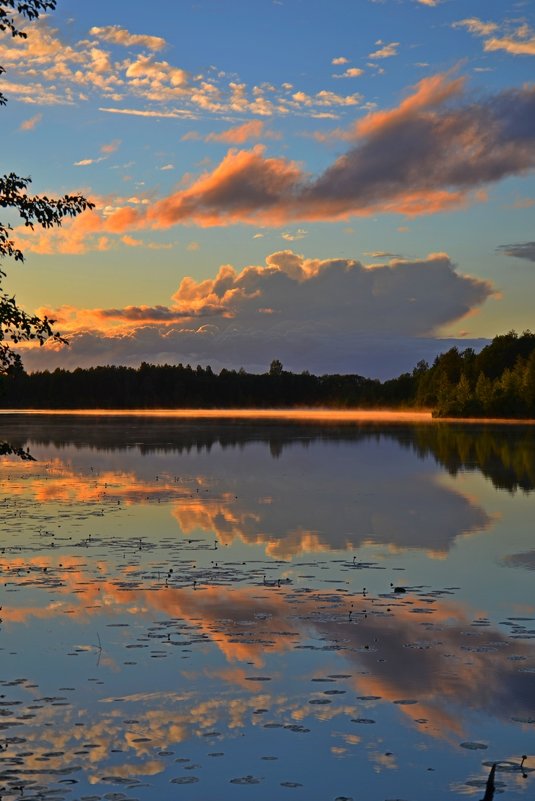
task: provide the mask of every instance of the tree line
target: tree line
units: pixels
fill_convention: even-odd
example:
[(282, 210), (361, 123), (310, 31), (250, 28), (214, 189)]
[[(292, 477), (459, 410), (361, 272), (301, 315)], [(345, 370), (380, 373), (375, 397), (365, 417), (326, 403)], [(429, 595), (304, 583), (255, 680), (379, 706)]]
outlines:
[(454, 347), (437, 357), (431, 365), (421, 360), (412, 371), (383, 382), (354, 374), (314, 375), (308, 372), (295, 373), (284, 370), (280, 360), (274, 360), (266, 373), (259, 374), (223, 369), (217, 374), (208, 366), (142, 364), (138, 367), (107, 366), (26, 373), (20, 365), (13, 366), (0, 376), (0, 407), (5, 408), (103, 409), (206, 408), (275, 408), (324, 407), (340, 409), (363, 408), (392, 408), (433, 409), (435, 416), (535, 418), (535, 334), (525, 330), (521, 335), (512, 331), (496, 337), (477, 354), (471, 347), (463, 350)]

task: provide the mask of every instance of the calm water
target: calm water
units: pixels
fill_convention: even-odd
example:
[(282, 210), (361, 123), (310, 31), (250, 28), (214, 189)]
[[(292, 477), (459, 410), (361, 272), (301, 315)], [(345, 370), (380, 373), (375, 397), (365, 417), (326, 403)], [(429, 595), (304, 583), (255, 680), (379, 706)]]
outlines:
[(205, 420), (1, 415), (0, 437), (30, 448), (38, 462), (0, 461), (0, 605), (0, 796), (8, 798), (215, 801), (348, 801), (425, 801), (483, 796), (490, 765), (497, 761), (497, 798), (529, 800), (535, 792), (535, 427), (403, 423), (322, 424), (318, 422)]

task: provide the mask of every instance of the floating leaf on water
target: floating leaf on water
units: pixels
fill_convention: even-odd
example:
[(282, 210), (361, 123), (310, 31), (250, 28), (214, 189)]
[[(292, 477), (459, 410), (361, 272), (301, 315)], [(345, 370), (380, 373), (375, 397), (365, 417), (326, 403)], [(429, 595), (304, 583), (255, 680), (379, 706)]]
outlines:
[(249, 775), (243, 777), (235, 778), (230, 780), (230, 783), (234, 784), (245, 785), (259, 784), (261, 780), (255, 777)]
[(471, 750), (485, 750), (489, 747), (486, 744), (478, 742), (460, 742), (460, 747)]

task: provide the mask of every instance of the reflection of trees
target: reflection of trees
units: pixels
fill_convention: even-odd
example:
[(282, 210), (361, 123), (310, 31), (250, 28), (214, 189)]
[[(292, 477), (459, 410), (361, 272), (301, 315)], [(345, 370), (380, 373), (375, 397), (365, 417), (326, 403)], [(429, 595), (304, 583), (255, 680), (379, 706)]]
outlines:
[(478, 470), (486, 477), (490, 479), (496, 488), (508, 490), (512, 492), (518, 489), (529, 491), (535, 489), (535, 428), (528, 426), (453, 425), (441, 425), (419, 426), (414, 429), (414, 440), (410, 443), (421, 456), (431, 455), (453, 475), (463, 470)]
[(123, 450), (135, 447), (143, 454), (158, 452), (171, 453), (185, 453), (211, 450), (215, 445), (224, 448), (240, 448), (252, 443), (266, 443), (275, 459), (280, 455), (284, 448), (298, 444), (304, 447), (315, 441), (363, 442), (371, 438), (396, 440), (403, 447), (411, 448), (421, 457), (431, 456), (454, 476), (461, 470), (479, 470), (499, 489), (530, 491), (535, 488), (535, 428), (529, 426), (444, 423), (419, 424), (339, 423), (324, 424), (288, 421), (188, 420), (101, 417), (61, 419), (44, 415), (33, 417), (2, 416), (2, 420), (9, 429), (12, 441), (19, 447), (52, 446), (60, 448), (68, 444), (100, 450)]

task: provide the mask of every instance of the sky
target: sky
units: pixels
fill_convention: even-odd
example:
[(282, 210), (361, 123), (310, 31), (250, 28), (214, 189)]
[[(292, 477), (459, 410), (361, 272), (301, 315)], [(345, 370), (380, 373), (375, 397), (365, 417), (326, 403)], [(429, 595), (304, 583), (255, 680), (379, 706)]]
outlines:
[(53, 196), (82, 192), (96, 207), (56, 229), (30, 231), (8, 216), (27, 261), (7, 266), (6, 288), (27, 311), (50, 315), (71, 344), (24, 351), (27, 370), (107, 364), (178, 363), (265, 372), (274, 358), (293, 371), (357, 373), (384, 380), (452, 346), (480, 348), (496, 334), (535, 328), (535, 5), (529, 0), (163, 0), (152, 8), (136, 0), (59, 0), (56, 10), (25, 27), (28, 39), (0, 38), (1, 90), (7, 97), (0, 128), (2, 171), (31, 177), (33, 192)]

